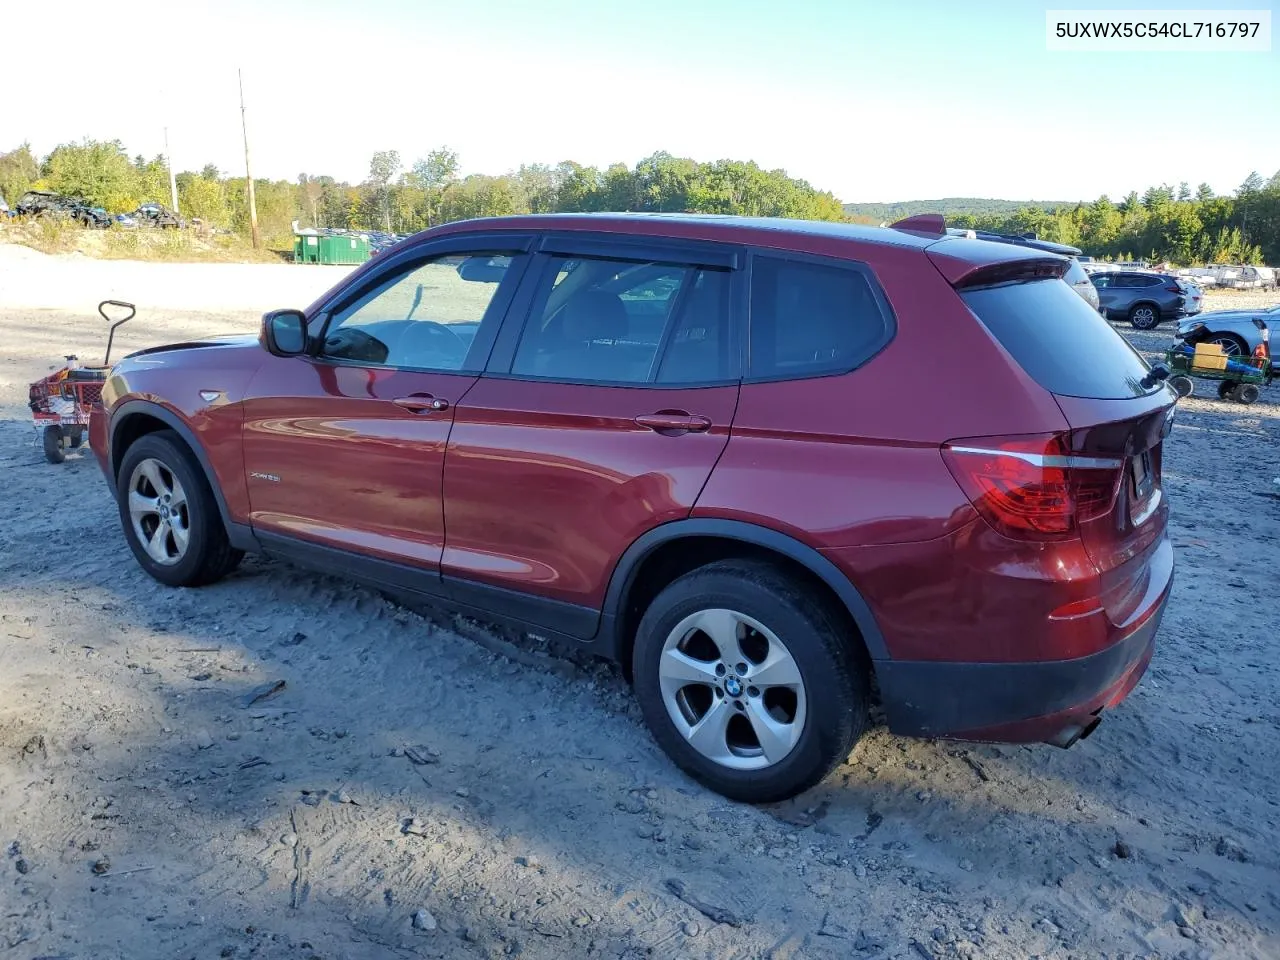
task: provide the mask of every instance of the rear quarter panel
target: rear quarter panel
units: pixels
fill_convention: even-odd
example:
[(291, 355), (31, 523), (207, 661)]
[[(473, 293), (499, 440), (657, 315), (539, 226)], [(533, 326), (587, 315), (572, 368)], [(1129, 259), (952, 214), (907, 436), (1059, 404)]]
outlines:
[(694, 516), (742, 520), (777, 529), (818, 549), (931, 540), (958, 530), (977, 516), (941, 459), (940, 444), (955, 438), (1063, 430), (1066, 420), (1050, 395), (1027, 377), (971, 313), (944, 278), (919, 251), (881, 247), (869, 261), (896, 315), (897, 333), (889, 345), (863, 366), (845, 375), (743, 385), (729, 443), (694, 510)]

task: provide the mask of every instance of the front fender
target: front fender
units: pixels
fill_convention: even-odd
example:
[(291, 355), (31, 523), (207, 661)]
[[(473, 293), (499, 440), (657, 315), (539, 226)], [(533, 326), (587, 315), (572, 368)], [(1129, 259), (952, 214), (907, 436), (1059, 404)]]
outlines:
[(123, 457), (129, 445), (139, 437), (159, 429), (168, 429), (177, 434), (189, 448), (208, 482), (223, 522), (235, 548), (257, 551), (257, 542), (247, 521), (248, 505), (240, 443), (241, 421), (239, 404), (232, 405), (235, 413), (202, 415), (193, 421), (184, 418), (180, 412), (156, 399), (134, 398), (118, 403), (111, 409), (106, 430), (108, 442), (109, 479), (114, 489)]

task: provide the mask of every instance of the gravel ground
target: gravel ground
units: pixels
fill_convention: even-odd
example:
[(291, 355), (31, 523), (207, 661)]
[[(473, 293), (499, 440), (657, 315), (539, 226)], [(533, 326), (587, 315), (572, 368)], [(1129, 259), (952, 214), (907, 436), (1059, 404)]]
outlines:
[[(25, 387), (65, 352), (97, 353), (103, 331), (92, 305), (106, 295), (148, 298), (121, 338), (125, 350), (194, 334), (251, 329), (264, 308), (305, 304), (343, 272), (309, 267), (106, 263), (0, 247), (0, 515), (0, 954), (15, 960), (215, 957), (314, 958), (502, 957), (825, 958), (1273, 958), (1280, 955), (1279, 658), (1274, 641), (1280, 535), (1280, 386), (1251, 408), (1195, 397), (1182, 403), (1165, 458), (1180, 572), (1151, 670), (1137, 691), (1086, 741), (1069, 750), (901, 740), (874, 730), (835, 774), (796, 802), (769, 809), (737, 805), (700, 789), (673, 768), (647, 736), (623, 680), (607, 665), (512, 647), (485, 628), (407, 609), (344, 582), (253, 559), (224, 583), (197, 591), (166, 591), (145, 577), (127, 553), (103, 479), (87, 454), (54, 468), (43, 461), (25, 407)], [(1133, 334), (1138, 349), (1159, 351), (1169, 333)]]

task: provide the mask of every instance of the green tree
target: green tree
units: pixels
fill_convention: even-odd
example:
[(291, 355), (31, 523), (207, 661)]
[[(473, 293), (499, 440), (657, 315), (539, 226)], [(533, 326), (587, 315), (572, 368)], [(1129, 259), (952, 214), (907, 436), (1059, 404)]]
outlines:
[(124, 212), (136, 208), (138, 201), (139, 174), (129, 160), (120, 141), (93, 141), (87, 139), (77, 144), (66, 144), (56, 147), (43, 163), (42, 174), (50, 189), (59, 193), (83, 198), (112, 212)]
[(1243, 196), (1260, 191), (1265, 185), (1263, 180), (1257, 171), (1252, 171), (1237, 190), (1237, 196)]
[(198, 218), (208, 225), (225, 227), (230, 225), (230, 212), (227, 204), (224, 183), (216, 178), (209, 178), (203, 175), (184, 172), (176, 175), (180, 207), (187, 218)]
[(31, 151), (29, 143), (24, 143), (17, 148), (0, 155), (0, 199), (6, 199), (10, 205), (15, 204), (22, 194), (29, 190), (40, 175), (39, 165)]
[(376, 151), (370, 161), (369, 184), (372, 186), (374, 201), (383, 216), (386, 232), (391, 232), (390, 206), (390, 184), (401, 171), (401, 160), (397, 151)]

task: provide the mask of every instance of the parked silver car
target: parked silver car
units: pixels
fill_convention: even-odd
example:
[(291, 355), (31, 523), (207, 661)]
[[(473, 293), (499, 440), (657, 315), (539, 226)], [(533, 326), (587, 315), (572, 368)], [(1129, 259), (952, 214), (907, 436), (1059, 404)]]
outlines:
[(1063, 278), (1094, 310), (1100, 310), (1100, 299), (1097, 289), (1092, 282), (1089, 274), (1077, 259), (1071, 259), (1068, 269)]
[(1280, 339), (1280, 303), (1272, 306), (1249, 309), (1212, 311), (1183, 319), (1178, 326), (1178, 338), (1182, 339), (1194, 330), (1204, 327), (1208, 334), (1203, 341), (1220, 344), (1228, 355), (1252, 355), (1262, 341), (1263, 329), (1269, 330), (1272, 350)]

